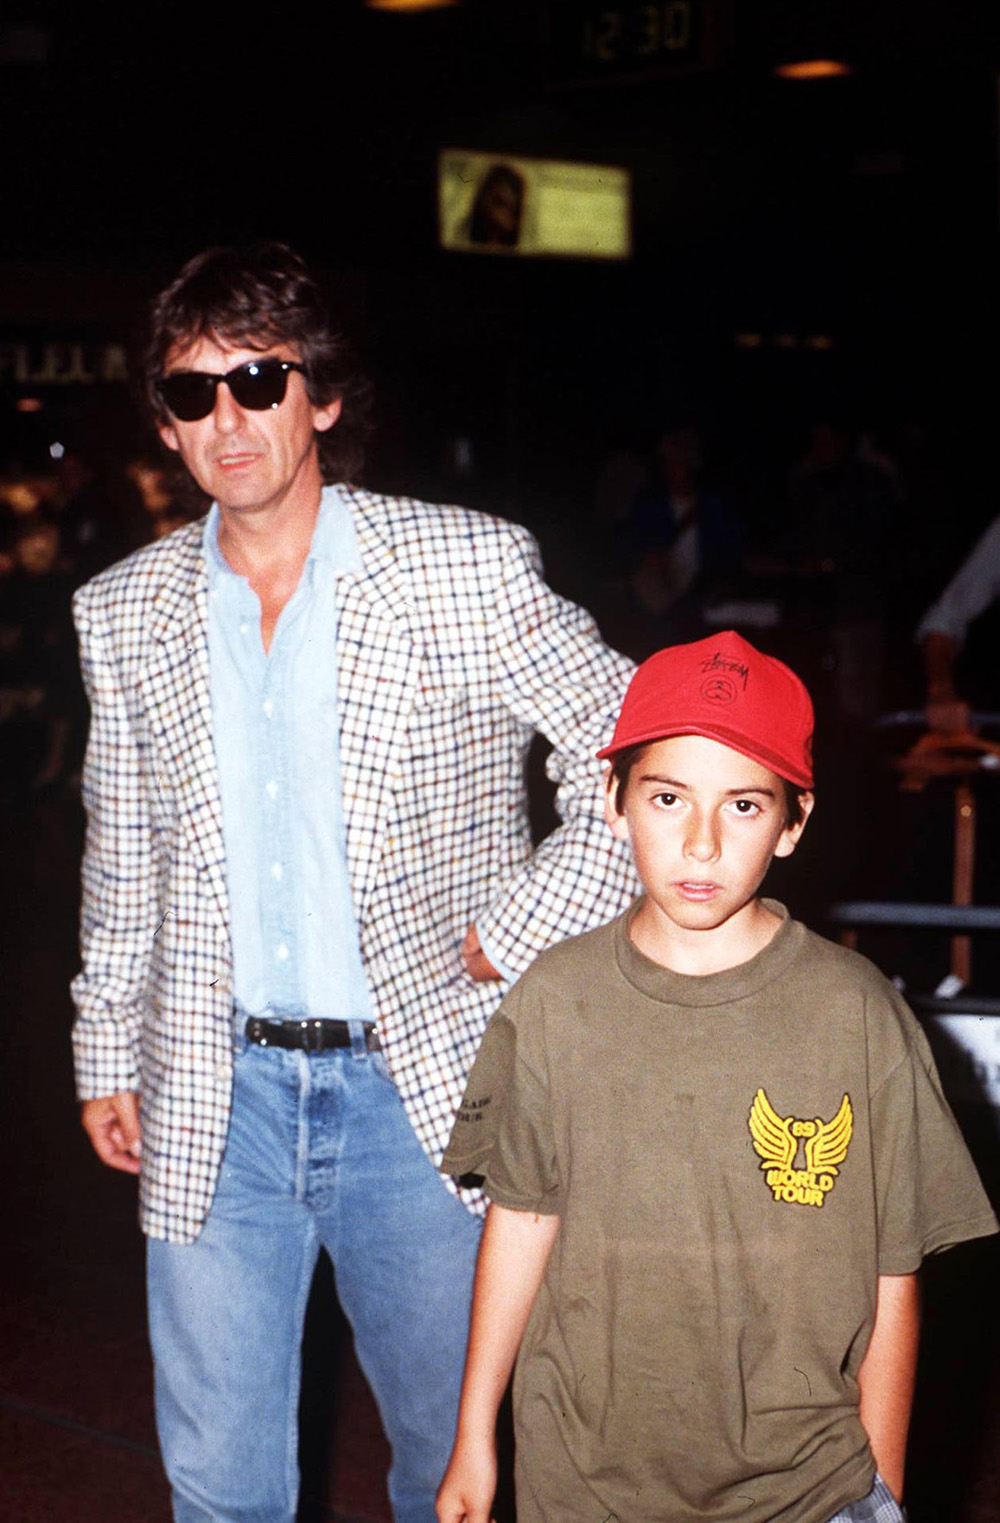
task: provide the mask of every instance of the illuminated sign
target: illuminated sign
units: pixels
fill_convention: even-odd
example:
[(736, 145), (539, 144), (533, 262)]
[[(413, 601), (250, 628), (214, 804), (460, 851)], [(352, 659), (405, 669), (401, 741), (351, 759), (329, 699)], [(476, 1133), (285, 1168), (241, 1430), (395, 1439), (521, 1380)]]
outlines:
[(122, 345), (114, 343), (71, 341), (48, 342), (8, 341), (0, 340), (0, 380), (26, 386), (94, 384), (128, 380), (126, 351)]
[(441, 152), (438, 167), (439, 240), (443, 248), (468, 252), (530, 256), (554, 256), (618, 260), (629, 258), (631, 250), (630, 176), (626, 168), (448, 149)]

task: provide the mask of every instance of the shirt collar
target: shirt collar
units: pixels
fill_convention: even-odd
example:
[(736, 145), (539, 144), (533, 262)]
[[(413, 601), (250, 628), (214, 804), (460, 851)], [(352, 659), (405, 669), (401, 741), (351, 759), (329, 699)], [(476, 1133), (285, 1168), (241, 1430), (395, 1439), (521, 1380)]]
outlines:
[[(322, 488), (320, 506), (307, 561), (325, 563), (336, 573), (359, 572), (363, 569), (360, 546), (352, 513), (344, 495), (336, 485), (329, 485)], [(235, 575), (218, 546), (219, 509), (217, 503), (213, 503), (206, 518), (203, 533), (203, 546), (210, 588), (223, 576)]]

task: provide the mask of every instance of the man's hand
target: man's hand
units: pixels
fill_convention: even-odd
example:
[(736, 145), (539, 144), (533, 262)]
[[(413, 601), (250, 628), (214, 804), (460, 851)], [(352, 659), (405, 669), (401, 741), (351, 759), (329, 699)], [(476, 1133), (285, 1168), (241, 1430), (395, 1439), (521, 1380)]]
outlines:
[(501, 976), (482, 949), (475, 923), (469, 927), (461, 946), (461, 953), (467, 972), (476, 982), (495, 981), (500, 980)]
[(102, 1162), (113, 1168), (135, 1175), (139, 1174), (141, 1142), (138, 1095), (131, 1091), (85, 1101), (81, 1107), (81, 1121), (95, 1151)]

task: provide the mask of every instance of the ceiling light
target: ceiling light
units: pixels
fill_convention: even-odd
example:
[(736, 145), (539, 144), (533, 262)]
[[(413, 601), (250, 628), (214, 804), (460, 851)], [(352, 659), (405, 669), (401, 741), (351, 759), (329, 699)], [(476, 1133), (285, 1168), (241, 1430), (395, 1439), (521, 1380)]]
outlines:
[(852, 71), (849, 65), (844, 61), (827, 58), (815, 58), (786, 63), (775, 66), (774, 73), (777, 77), (794, 80), (810, 80), (849, 76)]
[(382, 11), (405, 12), (413, 12), (444, 8), (460, 3), (460, 0), (364, 0), (367, 8)]

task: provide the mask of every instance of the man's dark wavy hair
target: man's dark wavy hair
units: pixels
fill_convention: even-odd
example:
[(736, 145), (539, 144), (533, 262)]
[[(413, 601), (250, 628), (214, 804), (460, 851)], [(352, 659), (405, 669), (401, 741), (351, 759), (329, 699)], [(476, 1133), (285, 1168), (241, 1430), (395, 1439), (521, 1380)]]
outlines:
[(159, 422), (172, 421), (156, 387), (171, 349), (208, 337), (243, 347), (264, 349), (279, 342), (294, 345), (304, 366), (307, 391), (313, 406), (322, 406), (339, 397), (342, 411), (333, 428), (316, 434), (323, 480), (330, 483), (352, 479), (360, 469), (370, 428), (371, 386), (357, 368), (349, 345), (336, 327), (323, 292), (302, 258), (284, 243), (263, 240), (243, 249), (227, 246), (212, 247), (191, 258), (153, 303), (144, 362), (146, 396)]

